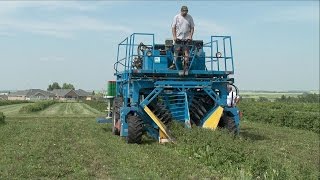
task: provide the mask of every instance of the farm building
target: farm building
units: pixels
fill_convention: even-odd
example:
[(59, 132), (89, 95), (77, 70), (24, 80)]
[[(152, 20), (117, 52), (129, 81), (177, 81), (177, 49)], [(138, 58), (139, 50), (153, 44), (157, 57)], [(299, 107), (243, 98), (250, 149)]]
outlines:
[(6, 94), (0, 94), (0, 100), (8, 100), (8, 95)]
[(29, 91), (30, 90), (22, 90), (14, 92), (13, 92), (8, 95), (8, 100), (26, 100), (27, 95)]
[(74, 100), (78, 99), (78, 94), (74, 91), (76, 90), (70, 89), (53, 89), (55, 90), (51, 91), (54, 95), (55, 93), (55, 99), (62, 100)]
[(79, 90), (75, 90), (78, 95), (78, 98), (81, 100), (92, 100), (92, 94), (81, 89), (77, 89)]
[(69, 89), (53, 89), (55, 90), (51, 91), (54, 95), (55, 93), (55, 99), (62, 100), (90, 100), (92, 99), (92, 95), (89, 93), (81, 89), (77, 90)]
[(49, 92), (39, 89), (28, 89), (30, 90), (25, 90), (13, 92), (9, 94), (8, 95), (8, 100), (33, 100), (31, 101), (40, 100), (53, 100), (55, 96), (55, 95)]

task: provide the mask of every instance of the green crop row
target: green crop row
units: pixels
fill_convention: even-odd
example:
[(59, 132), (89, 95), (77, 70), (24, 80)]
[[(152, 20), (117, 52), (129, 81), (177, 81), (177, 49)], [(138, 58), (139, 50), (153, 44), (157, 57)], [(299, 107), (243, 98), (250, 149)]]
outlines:
[(27, 113), (40, 111), (45, 109), (50, 106), (56, 103), (55, 101), (39, 101), (33, 104), (28, 105), (23, 107), (18, 111), (22, 112)]
[(172, 131), (175, 137), (177, 137), (177, 144), (172, 145), (176, 152), (183, 156), (199, 161), (217, 172), (217, 179), (224, 179), (224, 176), (231, 176), (225, 179), (233, 179), (238, 176), (241, 179), (290, 179), (293, 177), (300, 179), (312, 179), (317, 176), (316, 172), (312, 172), (309, 167), (301, 167), (298, 172), (291, 166), (278, 159), (277, 155), (270, 150), (258, 149), (264, 146), (258, 147), (257, 146), (254, 141), (249, 141), (244, 138), (235, 138), (224, 131), (215, 131), (199, 128), (193, 128), (191, 131), (175, 124), (173, 124)]
[(238, 105), (243, 114), (243, 120), (255, 121), (274, 124), (279, 126), (283, 126), (295, 128), (302, 129), (310, 130), (318, 133), (320, 132), (319, 127), (319, 116), (320, 118), (319, 109), (319, 104), (313, 103), (295, 103), (273, 102), (243, 102)]
[(105, 111), (107, 108), (107, 103), (104, 101), (98, 101), (92, 100), (94, 101), (83, 101), (83, 102), (93, 108), (98, 110), (102, 112), (106, 112)]
[(5, 122), (5, 117), (3, 113), (4, 112), (0, 112), (0, 124), (6, 123)]
[(9, 100), (11, 101), (7, 100), (0, 100), (0, 106), (8, 105), (17, 104), (26, 103), (30, 103), (30, 101), (22, 100), (11, 100), (13, 101)]

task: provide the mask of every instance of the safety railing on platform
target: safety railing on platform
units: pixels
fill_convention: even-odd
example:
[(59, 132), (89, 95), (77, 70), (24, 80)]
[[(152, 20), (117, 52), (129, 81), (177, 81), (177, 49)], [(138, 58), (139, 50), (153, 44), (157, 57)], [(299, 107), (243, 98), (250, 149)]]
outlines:
[[(114, 68), (116, 72), (116, 74), (120, 72), (129, 72), (129, 70), (133, 69), (132, 66), (133, 59), (138, 56), (142, 56), (137, 54), (134, 48), (138, 48), (139, 45), (142, 41), (146, 47), (150, 47), (152, 50), (152, 54), (154, 54), (154, 34), (146, 33), (133, 33), (128, 37), (118, 44), (117, 60), (115, 64), (114, 63)], [(150, 41), (150, 38), (148, 43), (148, 41), (146, 37), (152, 38), (151, 39)], [(137, 37), (142, 37), (141, 39)]]
[[(234, 74), (234, 67), (232, 47), (231, 36), (211, 36), (210, 41), (202, 45), (201, 50), (193, 45), (190, 45), (190, 57), (189, 61), (191, 66), (195, 60), (197, 56), (201, 59), (201, 52), (205, 52), (205, 58), (206, 71), (211, 71), (228, 72), (228, 74)], [(114, 68), (117, 74), (125, 72), (124, 74), (129, 77), (121, 77), (124, 78), (129, 78), (131, 70), (134, 69), (132, 65), (134, 58), (139, 56), (144, 58), (145, 54), (139, 55), (136, 50), (141, 42), (143, 42), (144, 46), (148, 48), (152, 53), (152, 57), (161, 57), (167, 55), (160, 55), (154, 56), (155, 38), (154, 34), (148, 33), (133, 33), (128, 37), (118, 44), (118, 48), (117, 59), (116, 63), (114, 64)]]
[(231, 36), (211, 36), (210, 42), (204, 44), (203, 49), (206, 53), (206, 58), (205, 56), (206, 62), (206, 66), (208, 70), (215, 71), (221, 71), (234, 73), (234, 67), (233, 56), (232, 47)]

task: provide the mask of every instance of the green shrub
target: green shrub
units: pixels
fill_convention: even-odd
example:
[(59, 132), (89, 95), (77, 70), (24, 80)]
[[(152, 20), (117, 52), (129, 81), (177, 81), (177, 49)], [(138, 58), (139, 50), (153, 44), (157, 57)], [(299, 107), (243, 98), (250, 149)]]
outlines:
[(36, 102), (36, 103), (25, 106), (20, 109), (20, 112), (26, 113), (35, 112), (43, 110), (52, 105), (56, 103), (55, 101), (38, 101), (40, 102)]
[(5, 122), (5, 117), (3, 113), (4, 112), (0, 112), (0, 124), (4, 124)]
[(280, 102), (285, 102), (289, 103), (287, 102), (296, 103), (319, 103), (320, 101), (320, 95), (318, 94), (312, 93), (314, 94), (309, 93), (305, 93), (301, 95), (299, 95), (296, 97), (287, 96), (283, 95), (279, 98), (276, 98), (275, 101)]
[(319, 105), (314, 103), (296, 103), (274, 102), (241, 102), (239, 105), (240, 110), (243, 112), (243, 120), (254, 121), (269, 123), (281, 126), (310, 130), (318, 133), (320, 132), (319, 127)]
[(30, 101), (22, 100), (0, 100), (0, 106), (8, 105), (17, 104), (26, 103), (30, 103)]
[(284, 166), (278, 159), (273, 157), (272, 151), (257, 150), (253, 143), (245, 139), (235, 137), (226, 131), (212, 131), (212, 130), (195, 127), (191, 130), (187, 129), (176, 123), (173, 123), (171, 128), (174, 135), (177, 139), (178, 143), (173, 145), (169, 144), (168, 145), (175, 149), (176, 152), (184, 156), (199, 162), (215, 170), (218, 174), (222, 174), (224, 176), (217, 179), (223, 179), (223, 177), (227, 175), (226, 179), (233, 179), (241, 174), (248, 179), (290, 179), (290, 172), (288, 172), (288, 167)]
[(83, 101), (83, 102), (91, 107), (100, 111), (103, 112), (107, 109), (107, 103), (104, 101), (97, 101), (94, 100), (90, 101)]

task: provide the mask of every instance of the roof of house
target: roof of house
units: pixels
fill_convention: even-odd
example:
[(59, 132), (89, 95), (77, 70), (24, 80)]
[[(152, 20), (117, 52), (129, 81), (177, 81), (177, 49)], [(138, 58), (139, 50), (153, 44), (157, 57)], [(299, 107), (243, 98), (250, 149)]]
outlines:
[(28, 94), (29, 90), (19, 90), (21, 91), (12, 92), (7, 96), (26, 96)]
[(83, 97), (87, 97), (90, 96), (88, 97), (92, 96), (91, 93), (85, 91), (81, 89), (76, 90), (75, 91), (78, 95), (78, 96)]
[(13, 96), (24, 96), (28, 97), (33, 96), (40, 93), (44, 95), (45, 96), (49, 97), (53, 97), (55, 95), (50, 92), (39, 89), (30, 89), (28, 90), (23, 90), (10, 93), (8, 96), (12, 97)]
[(8, 96), (6, 95), (0, 95), (0, 99), (8, 99)]
[(2, 90), (0, 90), (0, 94), (7, 94), (11, 91)]
[(57, 96), (62, 97), (63, 97), (69, 93), (71, 91), (75, 91), (72, 89), (55, 89), (51, 91), (51, 92)]
[(92, 96), (91, 93), (85, 91), (81, 89), (76, 90), (70, 89), (55, 89), (51, 91), (46, 91), (39, 89), (31, 89), (27, 90), (24, 90), (13, 92), (9, 94), (10, 97), (15, 96), (25, 96), (27, 97), (34, 96), (40, 93), (44, 95), (45, 96), (50, 97), (59, 96), (57, 97), (62, 97), (66, 96), (69, 92), (74, 91), (78, 96), (83, 97), (90, 97)]
[(56, 95), (50, 92), (39, 89), (31, 89), (27, 95), (27, 97), (34, 96), (38, 94), (41, 94), (47, 97), (53, 97)]

